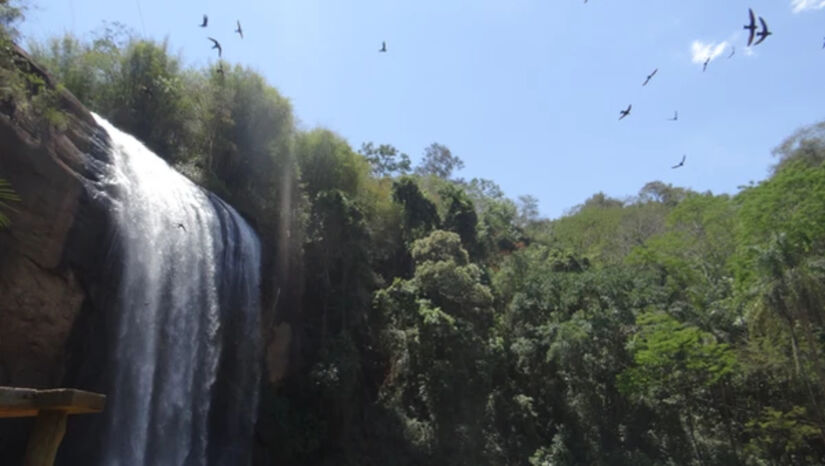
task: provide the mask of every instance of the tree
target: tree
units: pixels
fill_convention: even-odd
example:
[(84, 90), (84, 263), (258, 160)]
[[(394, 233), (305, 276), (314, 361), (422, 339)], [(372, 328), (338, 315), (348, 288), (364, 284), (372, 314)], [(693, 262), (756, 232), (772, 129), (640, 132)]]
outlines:
[(660, 181), (654, 181), (646, 184), (640, 191), (638, 197), (639, 201), (644, 202), (657, 202), (667, 205), (671, 207), (675, 206), (685, 198), (691, 192), (683, 188), (674, 187), (673, 185), (664, 183)]
[(365, 157), (372, 167), (372, 172), (375, 177), (387, 177), (396, 174), (404, 174), (410, 171), (411, 166), (409, 157), (407, 154), (399, 152), (396, 148), (388, 144), (382, 144), (377, 147), (374, 146), (372, 142), (362, 143), (360, 154)]
[(811, 167), (820, 166), (825, 160), (825, 122), (821, 122), (798, 130), (773, 151), (773, 155), (780, 158), (773, 168), (774, 175), (789, 165), (798, 162)]
[(530, 223), (538, 219), (539, 214), (538, 199), (531, 195), (521, 195), (518, 199), (518, 223), (522, 228), (527, 226)]
[(18, 36), (18, 32), (14, 24), (23, 19), (25, 8), (21, 5), (19, 1), (11, 0), (5, 0), (0, 3), (0, 34), (7, 37), (12, 40), (16, 40)]
[(419, 188), (415, 180), (410, 177), (403, 177), (393, 183), (392, 194), (393, 200), (402, 206), (403, 210), (404, 226), (404, 231), (408, 241), (414, 240), (420, 238), (429, 234), (433, 229), (438, 227), (440, 223), (436, 206), (428, 199), (424, 195)]
[(691, 304), (691, 309), (702, 314), (691, 319), (686, 316), (680, 316), (705, 329), (720, 332), (731, 328), (736, 315), (731, 312), (718, 312), (725, 307), (724, 302), (730, 299), (732, 291), (732, 273), (730, 267), (731, 258), (736, 248), (736, 206), (727, 195), (718, 196), (694, 194), (688, 196), (672, 209), (658, 203), (642, 204), (636, 208), (653, 210), (665, 209), (663, 222), (649, 220), (640, 224), (645, 230), (659, 223), (658, 230), (651, 236), (639, 238), (644, 241), (634, 244), (632, 250), (625, 259), (629, 263), (642, 265), (661, 272), (661, 279), (674, 296)]
[(475, 255), (478, 251), (477, 229), (478, 219), (473, 203), (464, 191), (460, 188), (451, 184), (442, 187), (439, 192), (440, 195), (447, 206), (442, 227), (447, 230), (458, 233), (461, 238), (463, 247)]
[(432, 175), (444, 179), (450, 179), (454, 170), (459, 170), (465, 167), (462, 160), (456, 156), (452, 155), (451, 151), (445, 146), (437, 143), (433, 143), (425, 149), (424, 158), (415, 170), (418, 175)]
[(390, 355), (390, 367), (381, 389), (383, 402), (397, 414), (409, 428), (422, 433), (416, 442), (433, 453), (427, 464), (482, 464), (484, 456), (483, 415), (491, 381), (486, 341), (492, 322), (492, 293), (480, 282), (481, 272), (470, 260), (456, 233), (437, 230), (427, 237), (414, 242), (410, 251), (416, 264), (414, 276), (408, 280), (396, 279), (392, 285), (376, 293), (374, 301), (376, 308), (387, 324), (384, 334), (384, 345)]
[(369, 168), (365, 160), (352, 150), (350, 146), (340, 137), (328, 130), (316, 129), (300, 136), (297, 145), (298, 160), (301, 170), (301, 178), (310, 197), (322, 191), (330, 189), (338, 189), (350, 195), (355, 195), (361, 187), (367, 177)]
[[(788, 245), (788, 238), (781, 234), (774, 237), (767, 247), (759, 249), (758, 264), (759, 279), (754, 290), (754, 311), (749, 318), (753, 331), (760, 333), (767, 331), (775, 335), (777, 330), (770, 325), (777, 318), (785, 324), (790, 340), (791, 352), (796, 375), (802, 380), (823, 441), (825, 441), (825, 414), (823, 410), (823, 396), (822, 385), (825, 381), (825, 368), (821, 347), (821, 336), (825, 331), (825, 319), (821, 312), (825, 305), (825, 262), (820, 258), (803, 258)], [(807, 348), (803, 347), (799, 333), (801, 329)]]
[[(666, 412), (676, 407), (682, 408), (677, 412), (685, 427), (697, 461), (702, 465), (708, 461), (708, 454), (698, 438), (696, 420), (706, 416), (714, 416), (713, 408), (719, 405), (711, 396), (710, 390), (735, 371), (737, 363), (735, 354), (726, 343), (718, 343), (713, 335), (694, 326), (683, 324), (664, 312), (649, 311), (639, 315), (637, 319), (639, 330), (631, 339), (629, 345), (635, 364), (617, 376), (618, 389), (624, 394), (647, 402), (657, 411)], [(735, 451), (735, 443), (730, 448)]]

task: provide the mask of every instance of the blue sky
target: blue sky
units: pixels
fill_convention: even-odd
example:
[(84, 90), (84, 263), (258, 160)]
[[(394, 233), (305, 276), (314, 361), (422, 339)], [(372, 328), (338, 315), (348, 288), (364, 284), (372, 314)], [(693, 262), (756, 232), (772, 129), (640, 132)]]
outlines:
[[(520, 0), (365, 0), (348, 2), (332, 0), (219, 1), (215, 0), (30, 0), (31, 7), (21, 28), (27, 39), (41, 39), (69, 31), (86, 38), (105, 21), (118, 21), (149, 38), (169, 41), (171, 50), (180, 54), (186, 64), (201, 66), (216, 60), (206, 35), (222, 41), (225, 59), (256, 69), (290, 101), (302, 128), (325, 126), (347, 139), (356, 150), (363, 141), (393, 144), (417, 161), (431, 141), (445, 144), (466, 163), (457, 176), (491, 178), (512, 198), (529, 193), (539, 198), (541, 214), (555, 218), (598, 191), (620, 198), (633, 195), (648, 181), (657, 180), (702, 191), (736, 193), (737, 186), (764, 179), (774, 161), (770, 151), (799, 127), (825, 120), (825, 0), (690, 0)], [(766, 20), (774, 35), (748, 52), (745, 25), (750, 7)], [(702, 73), (705, 49), (719, 53)], [(243, 24), (245, 39), (232, 35), (236, 18)], [(618, 122), (619, 110), (633, 104), (631, 116)], [(654, 68), (660, 70), (647, 87), (640, 85)], [(209, 28), (198, 28), (203, 13), (209, 14)], [(388, 54), (377, 53), (382, 40), (387, 40)], [(670, 169), (686, 153), (685, 167)], [(679, 121), (667, 121), (678, 109)]]

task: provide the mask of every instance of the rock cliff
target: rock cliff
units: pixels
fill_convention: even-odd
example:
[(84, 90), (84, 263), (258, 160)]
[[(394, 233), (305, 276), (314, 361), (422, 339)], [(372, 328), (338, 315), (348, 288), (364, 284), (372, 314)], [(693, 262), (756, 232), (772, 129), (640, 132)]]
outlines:
[[(21, 199), (4, 212), (12, 224), (0, 234), (0, 385), (47, 387), (67, 385), (93, 389), (104, 370), (106, 342), (94, 339), (105, 339), (106, 332), (95, 332), (92, 327), (105, 325), (105, 316), (100, 306), (94, 305), (96, 295), (100, 303), (108, 291), (99, 284), (111, 281), (98, 279), (107, 256), (104, 248), (108, 228), (106, 199), (97, 188), (108, 153), (106, 135), (95, 123), (90, 113), (69, 93), (63, 90), (19, 48), (13, 48), (5, 52), (2, 72), (3, 82), (17, 84), (17, 94), (0, 93), (0, 177), (8, 181)], [(5, 420), (0, 426), (0, 456), (14, 464), (22, 453), (30, 420)]]
[(0, 105), (0, 176), (10, 182), (20, 198), (7, 213), (12, 226), (0, 232), (0, 298), (0, 384), (40, 387), (58, 385), (64, 377), (67, 361), (66, 345), (90, 290), (84, 287), (84, 276), (96, 269), (95, 263), (104, 256), (97, 249), (106, 230), (104, 199), (94, 189), (107, 153), (105, 134), (96, 125), (90, 113), (70, 93), (60, 90), (46, 72), (33, 63), (22, 50), (14, 49), (13, 61), (19, 73), (25, 73), (46, 85), (26, 89), (32, 98), (38, 92), (53, 92), (53, 104), (61, 114), (59, 126), (16, 103), (7, 101)]

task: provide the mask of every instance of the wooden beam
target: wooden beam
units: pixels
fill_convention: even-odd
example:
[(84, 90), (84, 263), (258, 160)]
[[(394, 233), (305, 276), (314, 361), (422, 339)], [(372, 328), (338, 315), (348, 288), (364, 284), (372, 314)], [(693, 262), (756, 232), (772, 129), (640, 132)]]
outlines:
[(0, 387), (0, 418), (17, 417), (36, 417), (41, 410), (60, 411), (70, 414), (95, 413), (103, 410), (105, 403), (105, 395), (74, 389), (55, 389), (41, 390), (11, 387)]
[(26, 450), (24, 466), (52, 466), (61, 442), (65, 433), (68, 414), (64, 411), (58, 410), (43, 410), (38, 414), (34, 428), (29, 438)]

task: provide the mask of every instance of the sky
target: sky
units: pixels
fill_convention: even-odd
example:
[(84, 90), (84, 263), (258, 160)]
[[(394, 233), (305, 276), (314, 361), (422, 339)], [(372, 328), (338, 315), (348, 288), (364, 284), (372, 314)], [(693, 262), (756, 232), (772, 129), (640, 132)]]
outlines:
[[(508, 196), (535, 195), (542, 215), (557, 218), (598, 191), (620, 199), (635, 195), (647, 182), (657, 180), (704, 192), (736, 194), (740, 186), (765, 179), (776, 160), (771, 151), (798, 128), (825, 120), (825, 0), (688, 0), (391, 0), (28, 0), (29, 8), (21, 28), (25, 41), (44, 39), (69, 32), (88, 39), (107, 22), (121, 22), (143, 37), (166, 41), (187, 65), (204, 66), (217, 61), (207, 35), (222, 42), (224, 59), (258, 71), (291, 102), (301, 129), (323, 126), (344, 137), (356, 150), (366, 141), (391, 144), (418, 161), (432, 141), (445, 145), (466, 164), (456, 175), (465, 179), (486, 178), (497, 182)], [(773, 34), (757, 46), (747, 48), (748, 7), (764, 18)], [(233, 33), (236, 19), (243, 24), (243, 40)], [(631, 104), (631, 115), (618, 122), (619, 111)], [(209, 14), (208, 28), (198, 28), (203, 14)], [(652, 70), (659, 69), (646, 87), (641, 85)], [(684, 155), (688, 156), (683, 168), (671, 169)], [(382, 40), (387, 42), (388, 53), (378, 53)], [(703, 62), (712, 57), (704, 73)], [(669, 121), (677, 110), (678, 121)]]

